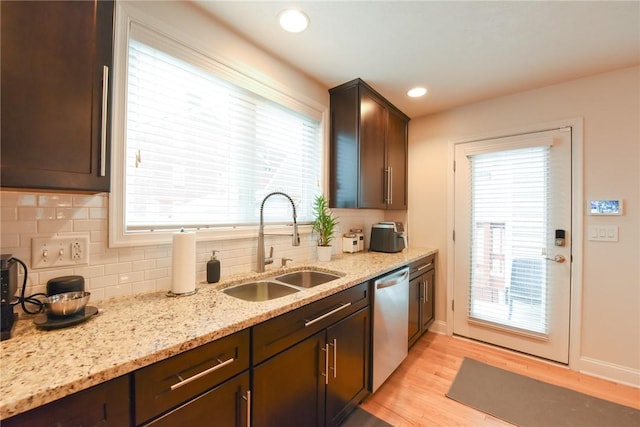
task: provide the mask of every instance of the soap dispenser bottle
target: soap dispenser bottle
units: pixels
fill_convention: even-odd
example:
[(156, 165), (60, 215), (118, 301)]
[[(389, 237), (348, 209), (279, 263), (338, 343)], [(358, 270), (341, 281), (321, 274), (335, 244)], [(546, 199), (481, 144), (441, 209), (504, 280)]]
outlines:
[(207, 263), (207, 283), (217, 283), (220, 279), (220, 260), (216, 259), (215, 253), (219, 251), (213, 250), (211, 259)]

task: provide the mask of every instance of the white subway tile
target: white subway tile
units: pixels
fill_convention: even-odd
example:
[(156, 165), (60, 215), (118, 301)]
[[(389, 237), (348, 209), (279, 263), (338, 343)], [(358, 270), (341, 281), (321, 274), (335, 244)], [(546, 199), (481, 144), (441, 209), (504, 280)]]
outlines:
[(37, 206), (37, 195), (33, 194), (22, 194), (18, 196), (17, 201), (17, 206)]
[(14, 221), (18, 219), (18, 209), (13, 205), (9, 206), (3, 205), (0, 209), (0, 221)]
[(36, 220), (52, 220), (56, 219), (56, 209), (52, 207), (43, 208), (33, 207), (18, 207), (18, 219), (23, 221)]
[(93, 208), (89, 208), (89, 217), (92, 219), (107, 219), (108, 215), (108, 210), (105, 208), (95, 208), (91, 207)]
[(86, 232), (104, 230), (108, 229), (108, 225), (106, 220), (92, 219), (88, 219), (84, 220), (73, 220), (73, 230), (79, 232)]
[(119, 282), (120, 284), (141, 281), (145, 280), (145, 276), (144, 271), (141, 271), (137, 272), (131, 272), (123, 273), (119, 275)]
[(2, 221), (2, 230), (11, 230), (12, 233), (36, 233), (38, 230), (36, 221)]
[(132, 295), (132, 288), (131, 284), (126, 283), (126, 284), (115, 285), (104, 288), (104, 295), (105, 299), (123, 296)]
[(102, 207), (106, 205), (106, 196), (102, 195), (92, 195), (90, 196), (77, 196), (73, 197), (73, 206), (80, 207)]
[(169, 275), (169, 269), (165, 268), (158, 268), (160, 269), (156, 269), (146, 270), (144, 271), (145, 279), (146, 280), (158, 279), (165, 278)]
[(125, 263), (109, 264), (104, 266), (104, 270), (105, 274), (117, 274), (128, 273), (132, 271), (132, 263), (126, 262)]
[(65, 233), (74, 231), (73, 221), (67, 220), (60, 221), (56, 220), (41, 220), (37, 222), (37, 224), (39, 233)]
[(86, 278), (90, 278), (102, 276), (105, 274), (105, 269), (103, 265), (95, 265), (97, 266), (78, 267), (74, 268), (74, 274), (82, 276)]
[(144, 260), (132, 262), (131, 265), (131, 271), (141, 271), (153, 269), (157, 268), (156, 260), (154, 259), (147, 259), (149, 260)]
[(94, 277), (87, 280), (87, 288), (90, 289), (105, 288), (110, 286), (114, 286), (118, 285), (119, 278), (118, 274), (110, 274), (105, 272), (105, 275), (101, 276)]
[(60, 207), (55, 209), (55, 214), (57, 219), (62, 220), (83, 219), (87, 219), (89, 214), (88, 209), (84, 208), (78, 208)]
[(71, 207), (72, 203), (73, 197), (69, 195), (64, 195), (47, 194), (38, 196), (38, 206), (43, 207)]

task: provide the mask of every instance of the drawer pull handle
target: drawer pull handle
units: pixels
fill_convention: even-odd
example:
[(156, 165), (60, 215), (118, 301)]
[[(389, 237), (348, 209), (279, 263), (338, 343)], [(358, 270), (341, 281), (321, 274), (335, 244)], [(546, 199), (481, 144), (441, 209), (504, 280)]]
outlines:
[(324, 352), (325, 362), (325, 372), (320, 374), (325, 377), (325, 385), (329, 385), (329, 345), (328, 343), (320, 350)]
[(103, 66), (102, 95), (101, 129), (100, 148), (100, 165), (99, 176), (106, 176), (106, 156), (107, 134), (108, 101), (109, 91), (109, 67)]
[(251, 391), (247, 389), (246, 396), (242, 396), (243, 399), (246, 400), (247, 404), (246, 419), (247, 417), (247, 427), (251, 426)]
[(419, 267), (418, 267), (417, 271), (420, 271), (431, 266), (433, 263), (434, 262), (430, 262), (426, 264)]
[(209, 368), (205, 370), (186, 379), (184, 379), (179, 375), (176, 377), (181, 381), (171, 386), (171, 392), (198, 379), (209, 374), (230, 364), (234, 362), (236, 358), (231, 358), (223, 362), (218, 359), (219, 364)]
[(351, 305), (351, 302), (348, 302), (327, 313), (316, 318), (311, 320), (305, 320), (305, 327), (309, 326), (322, 320), (326, 318)]

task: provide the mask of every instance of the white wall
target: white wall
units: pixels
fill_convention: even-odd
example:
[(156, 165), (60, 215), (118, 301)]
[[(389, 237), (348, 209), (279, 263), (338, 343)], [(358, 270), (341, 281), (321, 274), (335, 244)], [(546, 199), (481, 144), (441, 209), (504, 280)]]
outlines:
[(619, 225), (619, 243), (589, 242), (583, 230), (584, 239), (582, 267), (583, 283), (576, 285), (582, 287), (581, 330), (575, 331), (571, 339), (578, 344), (578, 362), (572, 368), (640, 385), (640, 171), (640, 67), (630, 68), (494, 99), (454, 109), (449, 111), (412, 120), (409, 129), (409, 231), (414, 245), (439, 247), (440, 251), (437, 290), (436, 319), (446, 323), (447, 251), (451, 241), (451, 230), (447, 228), (448, 176), (451, 165), (447, 156), (449, 140), (576, 117), (584, 118), (584, 200), (603, 198), (623, 198), (625, 203), (625, 215), (618, 217), (584, 216), (584, 226), (606, 224)]

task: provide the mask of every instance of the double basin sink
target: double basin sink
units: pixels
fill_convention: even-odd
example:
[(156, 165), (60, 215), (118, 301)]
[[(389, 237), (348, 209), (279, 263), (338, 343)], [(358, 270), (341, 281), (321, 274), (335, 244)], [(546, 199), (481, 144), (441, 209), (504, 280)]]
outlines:
[(339, 279), (342, 276), (326, 272), (306, 269), (283, 274), (275, 277), (262, 280), (247, 282), (224, 289), (223, 292), (228, 295), (248, 301), (258, 302), (271, 300), (281, 297), (323, 284), (333, 280)]

